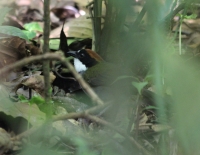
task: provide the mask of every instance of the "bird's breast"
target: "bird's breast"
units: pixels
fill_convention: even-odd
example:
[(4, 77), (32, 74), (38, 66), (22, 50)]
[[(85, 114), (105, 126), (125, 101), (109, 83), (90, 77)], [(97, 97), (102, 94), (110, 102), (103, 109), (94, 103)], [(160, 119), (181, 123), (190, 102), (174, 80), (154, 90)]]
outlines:
[(77, 72), (79, 73), (83, 72), (87, 70), (87, 68), (79, 59), (75, 58), (74, 59), (74, 66)]

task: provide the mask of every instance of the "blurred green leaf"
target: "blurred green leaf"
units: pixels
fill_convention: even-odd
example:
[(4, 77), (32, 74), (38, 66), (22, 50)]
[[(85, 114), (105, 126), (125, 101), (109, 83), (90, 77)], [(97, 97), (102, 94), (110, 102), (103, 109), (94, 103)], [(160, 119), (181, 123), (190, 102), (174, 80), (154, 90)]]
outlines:
[(23, 30), (22, 31), (28, 38), (29, 39), (33, 39), (36, 35), (37, 34), (33, 31), (29, 31)]
[(44, 146), (43, 147), (31, 144), (28, 144), (27, 147), (20, 152), (19, 155), (60, 155), (60, 153), (56, 151), (52, 150), (51, 150), (48, 148)]
[(32, 22), (30, 23), (24, 24), (24, 28), (29, 31), (36, 31), (43, 32), (43, 30), (41, 26), (36, 22)]
[(18, 98), (19, 96), (19, 101), (23, 103), (25, 103), (29, 102), (27, 98), (23, 95), (19, 95)]
[[(58, 50), (60, 42), (60, 39), (50, 39), (49, 43), (50, 49), (57, 50)], [(67, 40), (68, 44), (68, 45), (75, 41), (77, 41), (77, 39), (69, 39)]]
[[(1, 86), (0, 89), (0, 95), (1, 101), (0, 108), (0, 112), (4, 113), (11, 116), (15, 118), (20, 116), (29, 121), (31, 125), (39, 125), (43, 123), (45, 121), (46, 117), (45, 113), (41, 112), (37, 106), (37, 105), (34, 104), (30, 106), (29, 104), (20, 102), (12, 102), (8, 97), (9, 92), (8, 91), (5, 87)], [(23, 96), (21, 96), (21, 99), (25, 101)]]
[(166, 69), (167, 73), (166, 80), (170, 85), (170, 87), (173, 93), (172, 97), (174, 102), (173, 107), (170, 108), (173, 109), (174, 115), (173, 119), (172, 120), (173, 127), (175, 128), (176, 134), (179, 140), (183, 150), (185, 153), (183, 154), (191, 154), (191, 151), (193, 152), (192, 154), (198, 154), (199, 150), (200, 142), (200, 137), (199, 133), (200, 127), (199, 121), (200, 115), (199, 108), (200, 110), (200, 97), (199, 93), (200, 85), (199, 79), (200, 75), (199, 70), (199, 61), (198, 63), (194, 61), (189, 63), (183, 63), (181, 59), (180, 58), (164, 57), (167, 59), (164, 61), (168, 62)]
[(75, 136), (74, 140), (73, 140), (78, 147), (77, 151), (77, 155), (97, 155), (97, 152), (93, 151), (90, 149), (88, 144), (87, 141), (81, 138), (76, 138)]
[(6, 7), (0, 7), (1, 12), (0, 17), (0, 24), (1, 26), (3, 22), (6, 15), (11, 9), (12, 8)]
[(141, 90), (149, 83), (147, 82), (132, 82), (132, 85), (137, 89), (139, 94), (141, 94)]
[(40, 104), (44, 104), (45, 102), (44, 98), (43, 98), (40, 96), (34, 96), (30, 99), (29, 103), (31, 104), (35, 104), (39, 105)]
[(190, 15), (185, 15), (184, 18), (189, 19), (196, 19), (197, 18), (197, 14), (194, 14), (194, 13)]
[(29, 40), (29, 38), (25, 35), (21, 29), (11, 26), (0, 26), (0, 33), (7, 34), (7, 35), (16, 36), (26, 40)]
[(144, 79), (144, 81), (151, 82), (149, 81), (153, 81), (153, 80), (155, 77), (156, 76), (152, 74), (148, 74)]
[(196, 19), (197, 18), (197, 14), (194, 13), (190, 15), (184, 15), (179, 13), (178, 16), (184, 19)]
[(153, 109), (158, 110), (159, 108), (155, 106), (148, 106), (143, 109), (146, 110)]

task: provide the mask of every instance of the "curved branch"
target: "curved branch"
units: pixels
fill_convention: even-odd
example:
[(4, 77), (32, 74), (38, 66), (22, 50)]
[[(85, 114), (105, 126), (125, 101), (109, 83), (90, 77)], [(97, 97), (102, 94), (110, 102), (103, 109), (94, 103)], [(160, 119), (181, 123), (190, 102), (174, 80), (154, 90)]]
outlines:
[[(128, 135), (123, 131), (119, 129), (112, 124), (95, 116), (90, 115), (89, 113), (93, 112), (95, 110), (91, 108), (91, 109), (88, 110), (84, 112), (76, 113), (71, 113), (60, 116), (55, 116), (51, 121), (55, 122), (56, 121), (69, 119), (86, 118), (98, 123), (99, 123), (106, 126), (107, 127), (118, 133), (124, 137), (135, 146), (140, 150), (146, 155), (152, 155), (144, 148), (133, 138)], [(38, 127), (34, 127), (17, 136), (13, 138), (12, 139), (12, 140), (16, 139), (20, 139), (24, 137), (28, 136), (32, 134), (38, 130), (46, 124), (44, 124)], [(101, 106), (98, 108), (102, 108)], [(47, 122), (47, 124), (49, 123), (51, 122)]]
[(186, 4), (187, 3), (181, 3), (175, 10), (171, 12), (166, 16), (164, 20), (168, 22), (170, 22), (174, 17), (175, 16), (182, 10), (185, 8)]
[(0, 70), (0, 75), (4, 74), (16, 68), (18, 68), (30, 63), (38, 61), (51, 60), (58, 60), (65, 65), (74, 76), (79, 83), (85, 91), (86, 91), (93, 101), (99, 105), (103, 105), (104, 103), (93, 90), (85, 81), (82, 77), (74, 68), (67, 59), (66, 61), (65, 58), (66, 57), (59, 55), (61, 54), (53, 54), (50, 53), (46, 54), (34, 56), (29, 57), (21, 60), (15, 63), (9, 65), (1, 69)]

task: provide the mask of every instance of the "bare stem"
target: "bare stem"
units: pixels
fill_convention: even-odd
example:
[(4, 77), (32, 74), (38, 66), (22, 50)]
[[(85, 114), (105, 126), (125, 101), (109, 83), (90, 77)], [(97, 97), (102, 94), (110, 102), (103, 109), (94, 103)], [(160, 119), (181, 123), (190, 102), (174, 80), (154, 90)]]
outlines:
[[(99, 123), (106, 126), (107, 127), (118, 133), (124, 137), (128, 140), (135, 146), (140, 150), (146, 155), (152, 155), (144, 148), (133, 138), (128, 135), (123, 131), (119, 129), (112, 124), (95, 116), (89, 114), (95, 110), (92, 108), (84, 112), (76, 113), (72, 113), (66, 114), (62, 116), (57, 116), (53, 117), (52, 122), (62, 120), (71, 119), (82, 118), (86, 118), (98, 123)], [(34, 127), (12, 139), (19, 139), (29, 135), (33, 133), (42, 127), (42, 126), (38, 127)], [(101, 106), (100, 107), (101, 109)]]
[[(0, 70), (0, 75), (2, 75), (9, 72), (10, 71), (16, 68), (18, 68), (30, 63), (38, 61), (51, 60), (58, 60), (66, 66), (71, 72), (82, 87), (89, 95), (93, 101), (99, 105), (103, 105), (104, 103), (93, 90), (85, 81), (79, 73), (77, 73), (73, 66), (68, 62), (70, 61), (66, 61), (64, 57), (58, 54), (53, 54), (47, 53), (49, 54), (45, 54), (36, 56), (32, 56), (24, 59), (12, 64), (8, 65)], [(0, 78), (2, 78), (1, 76)]]
[[(51, 92), (50, 77), (49, 73), (50, 71), (50, 62), (51, 61), (47, 60), (43, 62), (43, 71), (44, 79), (45, 89), (44, 87), (45, 100), (48, 105), (46, 110), (47, 112), (47, 116), (51, 116), (52, 114), (52, 108), (50, 100), (51, 100)], [(49, 8), (50, 4), (50, 0), (45, 0), (44, 3), (44, 39), (43, 52), (44, 54), (49, 52), (49, 41), (50, 25), (50, 10)]]

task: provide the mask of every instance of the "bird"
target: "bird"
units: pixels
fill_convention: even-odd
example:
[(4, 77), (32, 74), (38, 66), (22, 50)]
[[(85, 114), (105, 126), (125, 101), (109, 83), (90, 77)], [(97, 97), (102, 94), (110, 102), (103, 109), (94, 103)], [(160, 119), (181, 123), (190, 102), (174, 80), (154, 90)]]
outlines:
[[(95, 52), (90, 49), (86, 49), (82, 47), (89, 47), (91, 44), (91, 39), (88, 38), (81, 41), (72, 43), (69, 46), (67, 42), (68, 39), (65, 34), (63, 30), (65, 22), (63, 22), (63, 24), (60, 35), (60, 40), (59, 49), (64, 52), (65, 57), (73, 56), (74, 58), (74, 66), (77, 72), (81, 74), (85, 80), (95, 91), (100, 97), (106, 101), (110, 100), (112, 95), (117, 90), (112, 86), (116, 87), (116, 83), (117, 77), (127, 74), (124, 71), (127, 69), (121, 69), (120, 70), (121, 66), (107, 62), (99, 55)], [(71, 93), (80, 89), (81, 89), (80, 85), (74, 84), (73, 83), (71, 87), (67, 90)], [(121, 87), (117, 87), (122, 90), (125, 84), (120, 88)], [(107, 88), (111, 87), (113, 90)], [(121, 93), (120, 95), (116, 95), (118, 96), (122, 96)], [(129, 82), (128, 85), (132, 85)]]
[[(134, 103), (132, 99), (133, 95), (139, 95), (137, 89), (131, 84), (135, 79), (130, 70), (128, 70), (123, 67), (122, 66), (107, 62), (100, 56), (95, 52), (89, 49), (83, 49), (76, 51), (68, 51), (68, 55), (74, 57), (74, 66), (76, 71), (81, 74), (84, 79), (93, 89), (101, 99), (105, 102), (113, 102), (111, 108), (106, 113), (106, 117), (112, 119), (116, 120), (116, 123), (119, 123), (120, 117), (127, 115)], [(155, 102), (155, 98), (165, 101), (166, 99), (162, 98), (158, 95), (144, 88), (141, 93), (142, 93), (142, 99), (137, 103), (145, 103), (145, 105), (156, 106)], [(169, 104), (164, 104), (165, 108), (168, 109), (167, 106)]]
[[(131, 99), (136, 92), (135, 88), (131, 84), (133, 77), (131, 72), (121, 65), (112, 63), (105, 61), (102, 57), (92, 50), (88, 49), (83, 49), (75, 51), (69, 51), (66, 53), (74, 58), (74, 67), (75, 69), (91, 87), (96, 93), (103, 102), (107, 105), (105, 109), (99, 112), (98, 116), (102, 116), (104, 118), (108, 121), (113, 123), (118, 126), (124, 122), (121, 118), (128, 117), (130, 110), (130, 105), (133, 103)], [(85, 92), (83, 88), (83, 92)]]
[[(131, 95), (131, 85), (131, 81), (133, 80), (132, 76), (131, 75), (127, 76), (130, 72), (128, 74), (126, 69), (121, 68), (121, 66), (111, 63), (105, 61), (102, 57), (92, 50), (88, 49), (80, 49), (82, 50), (74, 51), (68, 51), (67, 54), (73, 57), (74, 57), (74, 66), (76, 71), (81, 74), (84, 79), (93, 89), (102, 100), (107, 102), (110, 101), (116, 100), (117, 97), (119, 102), (120, 101), (122, 100), (118, 98), (125, 98), (129, 95)], [(126, 75), (126, 77), (130, 77), (132, 78), (121, 78), (120, 80), (120, 77), (124, 76)]]

